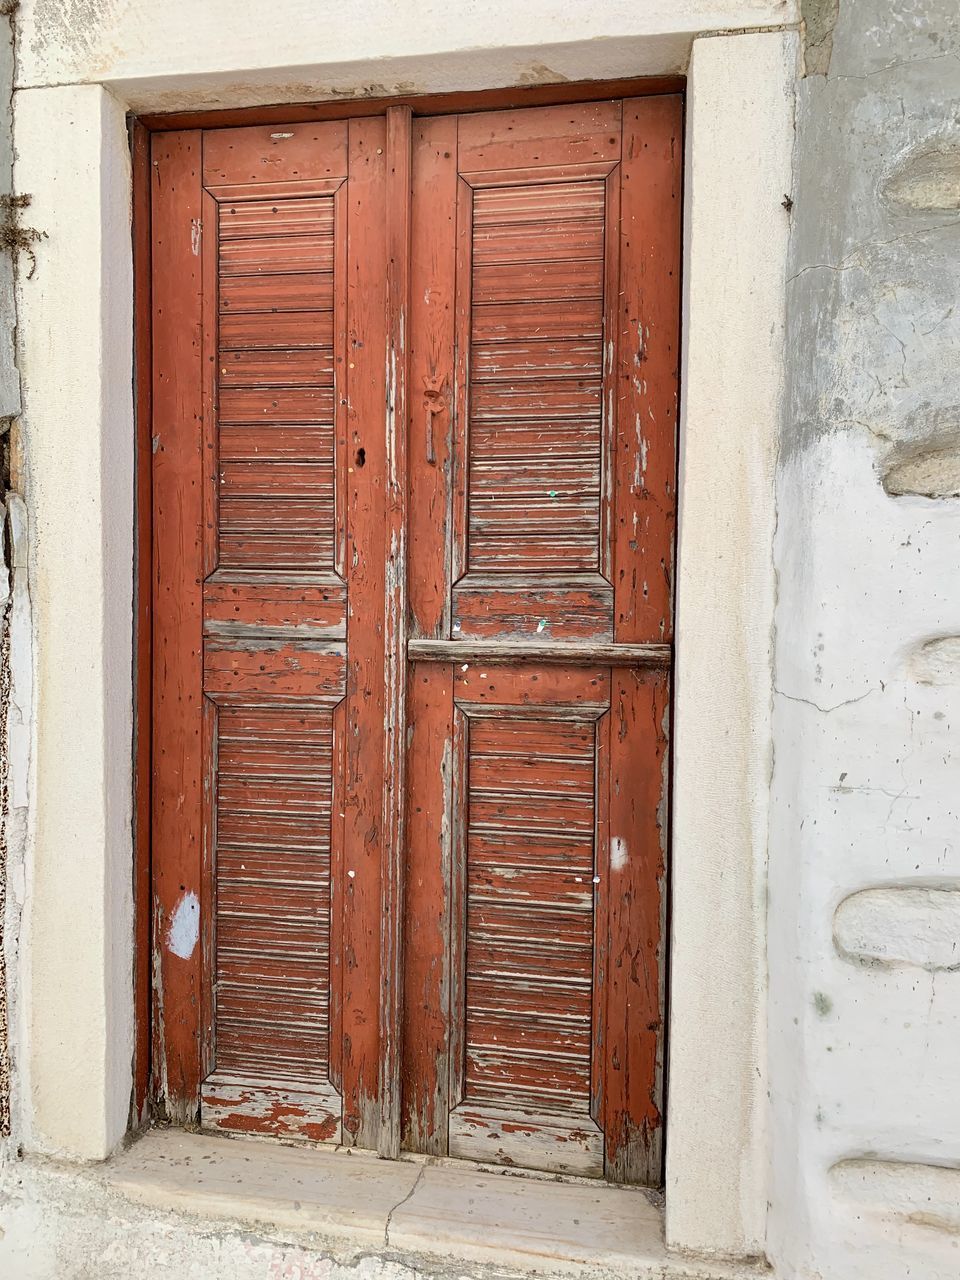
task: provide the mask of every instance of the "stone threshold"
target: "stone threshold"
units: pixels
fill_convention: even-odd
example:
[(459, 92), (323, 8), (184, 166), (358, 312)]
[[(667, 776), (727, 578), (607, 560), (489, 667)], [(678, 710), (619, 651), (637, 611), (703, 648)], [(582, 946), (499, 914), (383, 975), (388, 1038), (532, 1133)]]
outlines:
[(263, 1140), (154, 1129), (98, 1169), (95, 1178), (130, 1201), (146, 1208), (228, 1223), (316, 1251), (344, 1264), (372, 1254), (416, 1265), (423, 1275), (439, 1274), (454, 1266), (507, 1274), (629, 1277), (633, 1280), (757, 1280), (767, 1269), (711, 1262), (669, 1253), (664, 1246), (662, 1209), (652, 1193), (584, 1180), (522, 1175), (456, 1161), (413, 1156), (396, 1161), (379, 1160), (374, 1154), (339, 1148), (304, 1148)]

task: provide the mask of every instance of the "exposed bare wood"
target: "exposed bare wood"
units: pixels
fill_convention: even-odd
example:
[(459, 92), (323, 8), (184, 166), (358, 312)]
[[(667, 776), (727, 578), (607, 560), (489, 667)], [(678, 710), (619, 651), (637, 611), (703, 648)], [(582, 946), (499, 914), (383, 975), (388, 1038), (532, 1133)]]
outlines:
[(542, 662), (552, 662), (575, 666), (606, 664), (616, 666), (666, 666), (671, 662), (672, 650), (669, 644), (613, 644), (541, 643), (505, 640), (475, 641), (452, 641), (421, 639), (409, 639), (408, 653), (411, 660), (422, 662), (481, 662), (503, 664), (513, 664), (524, 659)]

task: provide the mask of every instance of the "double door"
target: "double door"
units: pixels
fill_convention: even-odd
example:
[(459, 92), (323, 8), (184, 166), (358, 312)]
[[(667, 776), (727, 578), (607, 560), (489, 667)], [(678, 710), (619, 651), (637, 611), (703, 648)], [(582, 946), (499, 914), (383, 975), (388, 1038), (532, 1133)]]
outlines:
[(422, 118), (400, 105), (361, 119), (154, 134), (152, 155), (153, 595), (152, 791), (154, 1096), (172, 1118), (227, 1130), (351, 1144), (394, 1155), (403, 1149), (638, 1182), (657, 1182), (661, 1160), (667, 759), (675, 506), (681, 105), (674, 95)]

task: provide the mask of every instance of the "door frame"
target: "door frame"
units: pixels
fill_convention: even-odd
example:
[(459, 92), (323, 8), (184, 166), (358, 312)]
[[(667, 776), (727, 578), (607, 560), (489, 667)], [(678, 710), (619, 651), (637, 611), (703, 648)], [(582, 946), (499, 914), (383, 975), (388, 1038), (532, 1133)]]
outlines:
[[(469, 82), (486, 86), (518, 75), (535, 55), (582, 76), (630, 67), (687, 73), (686, 205), (675, 736), (674, 806), (666, 1234), (672, 1247), (745, 1256), (762, 1250), (769, 1187), (766, 1123), (766, 870), (772, 711), (774, 478), (782, 408), (788, 214), (780, 206), (790, 187), (798, 40), (795, 17), (772, 4), (744, 31), (725, 8), (709, 15), (682, 2), (664, 30), (641, 12), (623, 40), (564, 46), (561, 34), (547, 33), (521, 52), (512, 29), (494, 23), (487, 43), (499, 56), (480, 65), (484, 49), (470, 62)], [(19, 289), (20, 346), (25, 378), (20, 428), (29, 460), (28, 515), (37, 534), (31, 552), (35, 700), (21, 712), (33, 731), (33, 757), (11, 778), (29, 808), (24, 870), (30, 887), (22, 954), (30, 995), (17, 1029), (27, 1149), (100, 1160), (128, 1129), (133, 1038), (133, 923), (130, 756), (133, 513), (132, 280), (129, 244), (130, 176), (126, 108), (174, 109), (212, 100), (239, 103), (283, 97), (269, 69), (276, 50), (269, 39), (252, 55), (200, 31), (188, 63), (164, 61), (152, 46), (126, 61), (83, 58), (55, 84), (40, 77), (15, 95), (18, 187), (33, 194), (33, 219), (50, 234), (36, 278)], [(408, 72), (390, 28), (382, 60), (351, 64), (352, 44), (318, 83), (357, 84), (361, 75), (399, 82)], [(462, 54), (444, 47), (419, 64), (420, 84), (441, 87), (464, 75)], [(189, 68), (237, 65), (202, 84)], [(91, 1046), (81, 1062), (62, 1054), (64, 1039)], [(77, 921), (66, 946), (61, 924)], [(303, 61), (319, 55), (308, 42)]]
[[(407, 427), (405, 323), (410, 294), (410, 200), (403, 197), (411, 185), (412, 118), (666, 95), (683, 98), (683, 82), (678, 76), (565, 85), (529, 86), (513, 89), (260, 109), (188, 113), (132, 119), (136, 454), (134, 783), (135, 989), (134, 1107), (136, 1124), (148, 1125), (155, 1093), (154, 1066), (164, 1061), (166, 1051), (156, 1019), (154, 982), (162, 964), (153, 911), (152, 806), (152, 681), (153, 457), (152, 228), (150, 162), (152, 133), (381, 117), (386, 120), (388, 368), (394, 371), (387, 388), (387, 413), (393, 424), (385, 492), (387, 536), (399, 549), (385, 620), (387, 651), (406, 652), (407, 622), (406, 580)], [(386, 769), (391, 782), (384, 810), (382, 961), (380, 1012), (380, 1156), (398, 1158), (401, 1148), (402, 939), (405, 784), (405, 690), (408, 662), (387, 662), (384, 701), (386, 713)], [(665, 1111), (668, 1030), (670, 853), (668, 825), (662, 836), (665, 871), (661, 893), (661, 989), (664, 993), (657, 1071)], [(669, 810), (669, 747), (663, 799)]]

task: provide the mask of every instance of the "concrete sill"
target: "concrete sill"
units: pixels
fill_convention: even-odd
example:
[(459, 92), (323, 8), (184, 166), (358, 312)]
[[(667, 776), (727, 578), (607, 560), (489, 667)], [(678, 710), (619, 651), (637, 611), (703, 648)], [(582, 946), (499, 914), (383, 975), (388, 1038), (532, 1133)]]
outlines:
[(143, 1207), (228, 1222), (319, 1251), (345, 1264), (363, 1254), (419, 1263), (421, 1272), (436, 1273), (427, 1260), (495, 1267), (499, 1274), (535, 1271), (559, 1275), (628, 1276), (643, 1280), (757, 1280), (758, 1270), (676, 1257), (664, 1248), (661, 1210), (645, 1192), (576, 1180), (565, 1181), (493, 1171), (460, 1162), (415, 1157), (391, 1163), (353, 1150), (291, 1147), (269, 1142), (191, 1134), (176, 1130), (154, 1130), (102, 1167), (100, 1176), (110, 1188)]

